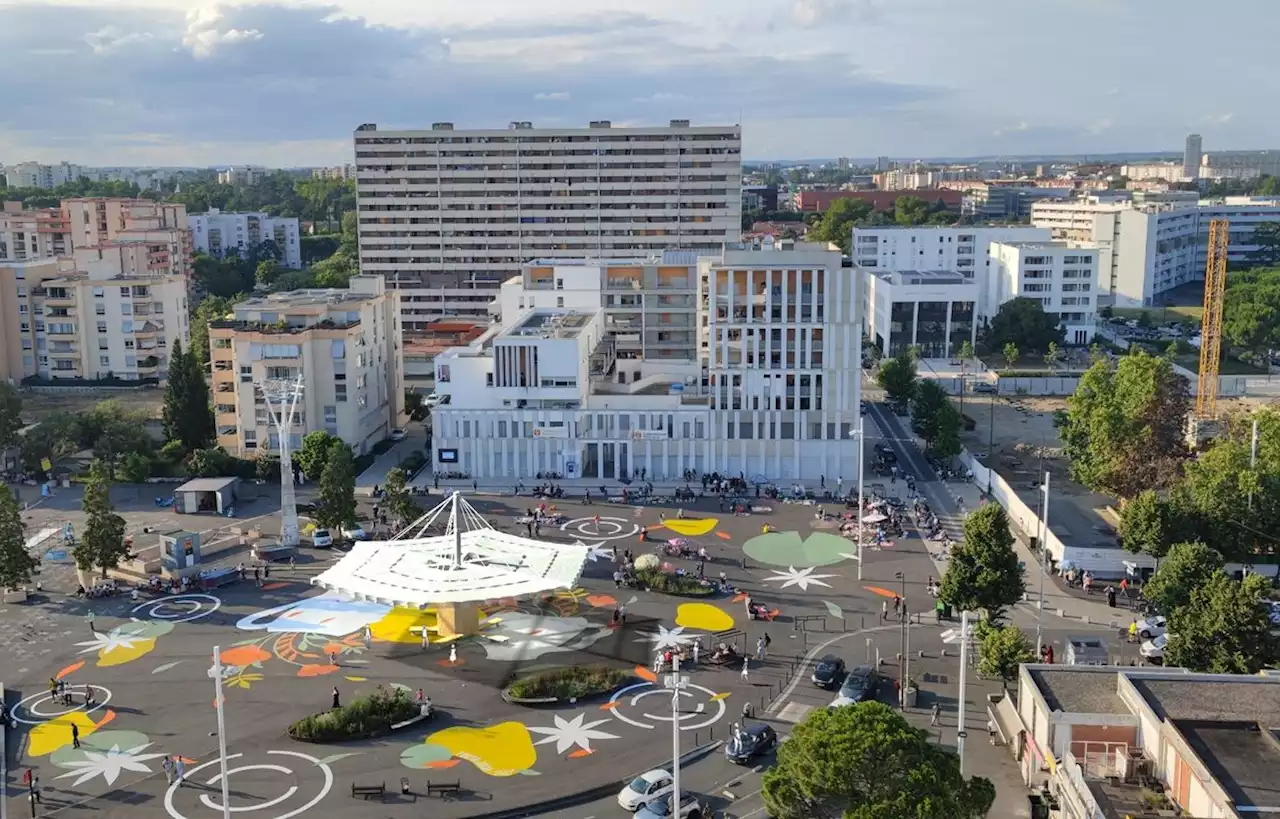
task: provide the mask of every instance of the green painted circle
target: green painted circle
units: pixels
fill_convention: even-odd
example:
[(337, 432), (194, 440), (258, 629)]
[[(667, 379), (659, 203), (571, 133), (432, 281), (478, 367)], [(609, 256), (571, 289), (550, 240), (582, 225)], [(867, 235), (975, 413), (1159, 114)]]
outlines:
[(848, 559), (841, 554), (856, 554), (857, 544), (845, 538), (824, 532), (813, 532), (803, 539), (799, 533), (793, 532), (773, 532), (756, 536), (745, 543), (743, 549), (748, 556), (761, 563), (781, 567), (807, 568), (835, 564)]
[(406, 749), (401, 753), (400, 760), (401, 764), (412, 769), (420, 769), (427, 768), (433, 763), (448, 761), (453, 757), (452, 752), (438, 745), (427, 743), (419, 743)]

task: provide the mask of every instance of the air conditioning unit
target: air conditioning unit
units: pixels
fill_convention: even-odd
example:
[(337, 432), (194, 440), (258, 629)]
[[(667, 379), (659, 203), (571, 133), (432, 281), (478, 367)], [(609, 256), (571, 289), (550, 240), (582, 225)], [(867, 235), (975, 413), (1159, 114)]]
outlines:
[(1153, 761), (1145, 757), (1141, 748), (1130, 747), (1119, 761), (1122, 768), (1120, 772), (1124, 782), (1128, 784), (1139, 784), (1147, 781), (1154, 776)]

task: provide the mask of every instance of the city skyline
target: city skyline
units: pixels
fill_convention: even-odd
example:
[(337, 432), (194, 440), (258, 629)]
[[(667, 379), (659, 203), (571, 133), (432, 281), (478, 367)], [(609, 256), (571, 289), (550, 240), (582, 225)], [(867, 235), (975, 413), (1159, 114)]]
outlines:
[[(0, 68), (17, 77), (33, 64), (59, 65), (39, 82), (17, 84), (0, 119), (0, 160), (143, 166), (255, 164), (297, 167), (351, 161), (351, 131), (362, 122), (419, 128), (444, 119), (465, 127), (503, 127), (512, 119), (549, 128), (609, 118), (615, 125), (658, 124), (675, 117), (707, 125), (742, 124), (746, 160), (775, 157), (1032, 155), (1178, 151), (1188, 133), (1202, 133), (1207, 150), (1267, 148), (1280, 142), (1280, 115), (1256, 103), (1280, 92), (1280, 82), (1265, 64), (1267, 20), (1280, 21), (1280, 10), (1262, 0), (1228, 0), (1219, 6), (1229, 17), (1256, 21), (1233, 35), (1231, 53), (1212, 54), (1194, 44), (1201, 22), (1190, 0), (1138, 0), (1121, 8), (1101, 0), (1046, 0), (1033, 6), (1013, 0), (983, 0), (960, 9), (944, 0), (708, 0), (695, 6), (659, 0), (638, 13), (617, 2), (479, 0), (460, 8), (429, 8), (402, 0), (370, 0), (289, 6), (255, 2), (209, 7), (190, 0), (101, 0), (90, 5), (56, 0), (13, 0), (0, 7)], [(1229, 58), (1232, 73), (1250, 77), (1249, 83), (1220, 83), (1204, 68)], [(1106, 54), (1084, 60), (1071, 44), (1095, 37)], [(1182, 59), (1174, 43), (1191, 43), (1197, 59)], [(1063, 42), (1052, 31), (1077, 32)]]

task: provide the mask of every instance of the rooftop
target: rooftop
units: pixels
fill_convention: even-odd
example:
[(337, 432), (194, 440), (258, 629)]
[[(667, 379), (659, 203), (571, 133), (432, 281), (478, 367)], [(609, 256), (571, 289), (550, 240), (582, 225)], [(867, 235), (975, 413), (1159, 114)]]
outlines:
[(631, 267), (651, 265), (693, 266), (697, 264), (700, 255), (715, 255), (708, 253), (701, 254), (697, 251), (685, 250), (664, 250), (661, 254), (657, 253), (642, 257), (620, 258), (545, 258), (535, 259), (525, 263), (524, 267), (585, 267), (589, 266), (612, 267)]
[(302, 289), (270, 294), (266, 296), (250, 298), (235, 305), (238, 312), (250, 310), (274, 310), (282, 308), (335, 305), (345, 303), (367, 301), (373, 297), (369, 294), (354, 292), (347, 289), (329, 288), (327, 289)]
[(1253, 721), (1273, 725), (1280, 725), (1280, 681), (1273, 677), (1212, 675), (1209, 679), (1202, 676), (1184, 679), (1172, 678), (1131, 678), (1131, 683), (1153, 711), (1162, 719), (1231, 722)]
[(890, 271), (871, 268), (865, 268), (871, 274), (882, 281), (894, 286), (925, 285), (975, 285), (975, 279), (967, 278), (960, 273), (952, 271)]
[(576, 338), (594, 315), (593, 314), (579, 311), (564, 311), (558, 312), (539, 310), (530, 313), (517, 325), (504, 334), (505, 337), (558, 338)]
[(1280, 784), (1273, 778), (1280, 767), (1280, 742), (1274, 730), (1256, 722), (1216, 722), (1189, 720), (1176, 720), (1175, 725), (1201, 760), (1238, 808), (1271, 812), (1280, 806)]
[(1053, 669), (1029, 667), (1028, 671), (1051, 711), (1086, 714), (1130, 714), (1131, 710), (1126, 706), (1117, 693), (1118, 683), (1115, 669), (1102, 667), (1097, 671), (1085, 671), (1080, 667)]

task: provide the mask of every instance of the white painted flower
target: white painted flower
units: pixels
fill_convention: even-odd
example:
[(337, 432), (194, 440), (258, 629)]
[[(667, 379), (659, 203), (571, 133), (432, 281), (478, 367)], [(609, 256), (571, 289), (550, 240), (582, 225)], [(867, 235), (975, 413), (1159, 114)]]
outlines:
[(100, 651), (105, 654), (118, 649), (132, 649), (139, 643), (150, 638), (118, 629), (114, 629), (109, 632), (95, 632), (92, 640), (75, 643), (76, 645), (86, 647), (77, 653), (86, 654)]
[(606, 719), (585, 722), (586, 713), (580, 713), (570, 720), (566, 720), (558, 715), (554, 716), (555, 727), (544, 728), (540, 727), (528, 727), (529, 732), (546, 735), (544, 739), (537, 741), (536, 746), (555, 742), (557, 754), (562, 754), (575, 746), (587, 753), (592, 753), (591, 740), (617, 739), (617, 736), (600, 730), (596, 730), (596, 726), (610, 721)]
[(645, 634), (637, 638), (636, 642), (647, 642), (652, 643), (655, 650), (660, 651), (668, 648), (676, 650), (693, 642), (695, 638), (691, 635), (684, 634), (684, 626), (677, 626), (670, 630), (659, 624), (657, 633)]
[(602, 542), (586, 547), (588, 548), (587, 559), (594, 563), (601, 559), (605, 559), (611, 562), (615, 561), (615, 549), (608, 547)]
[(822, 579), (838, 576), (833, 574), (814, 575), (815, 567), (809, 567), (797, 570), (793, 565), (786, 571), (775, 571), (773, 576), (764, 578), (764, 582), (781, 582), (783, 589), (793, 586), (798, 586), (802, 591), (806, 591), (810, 585), (825, 587), (831, 586)]
[(100, 775), (108, 785), (113, 785), (124, 771), (148, 774), (153, 772), (145, 762), (161, 757), (163, 753), (140, 753), (154, 743), (146, 743), (123, 750), (115, 743), (106, 751), (83, 750), (83, 759), (65, 762), (62, 766), (74, 769), (56, 778), (77, 777), (71, 786), (76, 787)]

